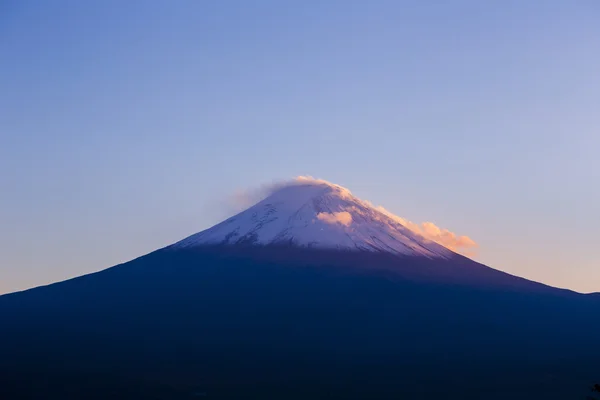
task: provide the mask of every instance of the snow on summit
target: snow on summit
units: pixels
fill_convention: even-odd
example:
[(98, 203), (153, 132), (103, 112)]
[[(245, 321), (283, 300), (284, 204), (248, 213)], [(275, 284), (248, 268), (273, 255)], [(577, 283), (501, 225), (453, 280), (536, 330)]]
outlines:
[(219, 244), (254, 244), (258, 245), (285, 244), (307, 247), (389, 252), (404, 255), (416, 255), (430, 257), (450, 257), (454, 252), (435, 240), (427, 239), (425, 234), (410, 226), (411, 223), (367, 202), (356, 198), (348, 189), (326, 181), (307, 177), (299, 177), (292, 181), (276, 186), (267, 197), (245, 210), (210, 228), (176, 243), (173, 247), (180, 248)]

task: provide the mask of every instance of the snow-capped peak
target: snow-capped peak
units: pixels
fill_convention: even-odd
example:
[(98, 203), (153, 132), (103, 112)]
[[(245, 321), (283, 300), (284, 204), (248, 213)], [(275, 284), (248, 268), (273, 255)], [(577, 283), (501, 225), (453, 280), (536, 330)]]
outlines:
[(253, 206), (204, 231), (191, 236), (177, 243), (172, 247), (181, 248), (220, 244), (253, 244), (257, 245), (288, 244), (303, 247), (327, 248), (386, 252), (405, 255), (417, 255), (429, 257), (449, 257), (453, 255), (452, 251), (439, 244), (429, 240), (403, 225), (400, 219), (357, 198), (346, 188), (326, 181), (301, 177), (293, 181), (277, 187), (270, 195)]

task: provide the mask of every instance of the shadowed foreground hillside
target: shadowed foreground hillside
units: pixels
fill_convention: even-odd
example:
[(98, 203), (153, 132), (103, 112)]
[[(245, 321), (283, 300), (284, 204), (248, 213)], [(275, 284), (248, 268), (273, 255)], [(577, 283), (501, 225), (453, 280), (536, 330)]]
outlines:
[(421, 399), (555, 399), (582, 398), (590, 384), (600, 376), (600, 302), (598, 298), (552, 288), (507, 275), (460, 257), (445, 262), (421, 258), (278, 248), (240, 248), (236, 251), (216, 247), (182, 251), (162, 250), (107, 270), (45, 287), (0, 297), (0, 344), (0, 398), (35, 398), (66, 399), (87, 398), (168, 399), (191, 398), (194, 392), (208, 398), (386, 398), (396, 397)]

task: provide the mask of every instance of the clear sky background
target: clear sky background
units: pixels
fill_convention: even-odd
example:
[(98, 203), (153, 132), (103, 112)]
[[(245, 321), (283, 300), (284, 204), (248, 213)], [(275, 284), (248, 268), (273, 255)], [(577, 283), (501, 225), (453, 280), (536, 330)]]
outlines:
[(219, 222), (232, 211), (228, 199), (238, 190), (298, 175), (312, 175), (348, 187), (353, 193), (415, 222), (429, 221), (475, 240), (480, 246), (476, 259), (495, 268), (549, 284), (587, 292), (600, 290), (600, 3), (596, 0), (314, 1), (53, 0), (1, 0), (0, 5), (0, 293), (18, 290), (102, 269), (152, 251)]

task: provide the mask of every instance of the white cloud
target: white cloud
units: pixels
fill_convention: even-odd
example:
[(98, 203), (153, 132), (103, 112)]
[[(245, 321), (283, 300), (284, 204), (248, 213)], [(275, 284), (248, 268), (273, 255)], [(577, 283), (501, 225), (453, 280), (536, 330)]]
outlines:
[(329, 213), (322, 212), (317, 214), (317, 219), (318, 219), (324, 222), (332, 224), (339, 223), (346, 226), (350, 226), (352, 222), (352, 216), (348, 211), (339, 212)]

